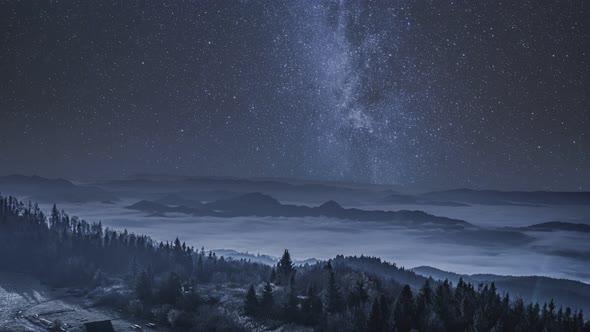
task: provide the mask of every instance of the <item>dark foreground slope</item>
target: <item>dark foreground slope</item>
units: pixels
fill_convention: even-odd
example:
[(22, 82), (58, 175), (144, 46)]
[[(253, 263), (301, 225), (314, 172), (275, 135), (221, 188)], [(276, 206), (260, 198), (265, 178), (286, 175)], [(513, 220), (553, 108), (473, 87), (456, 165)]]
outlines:
[(537, 276), (505, 276), (489, 274), (480, 274), (466, 275), (443, 271), (438, 269), (426, 266), (422, 266), (411, 269), (420, 275), (427, 277), (431, 277), (438, 280), (443, 280), (447, 279), (455, 284), (461, 279), (466, 282), (477, 284), (489, 284), (494, 282), (499, 292), (503, 293), (508, 292), (514, 297), (520, 297), (535, 302), (549, 302), (553, 299), (556, 303), (567, 303), (573, 307), (579, 308), (586, 312), (590, 312), (590, 285), (578, 281)]
[(103, 229), (100, 224), (85, 222), (54, 209), (48, 218), (36, 207), (19, 202), (12, 198), (0, 198), (0, 271), (26, 273), (56, 287), (66, 287), (93, 301), (93, 305), (117, 308), (122, 312), (182, 331), (239, 331), (281, 329), (288, 331), (313, 330), (324, 331), (408, 331), (415, 329), (425, 331), (504, 330), (541, 331), (573, 331), (590, 330), (590, 326), (576, 308), (555, 310), (553, 303), (543, 306), (500, 295), (494, 284), (479, 288), (461, 281), (454, 287), (448, 282), (436, 282), (376, 258), (339, 256), (329, 262), (295, 267), (287, 250), (275, 267), (239, 260), (229, 260), (186, 245), (177, 239), (171, 243), (156, 242), (145, 236)]

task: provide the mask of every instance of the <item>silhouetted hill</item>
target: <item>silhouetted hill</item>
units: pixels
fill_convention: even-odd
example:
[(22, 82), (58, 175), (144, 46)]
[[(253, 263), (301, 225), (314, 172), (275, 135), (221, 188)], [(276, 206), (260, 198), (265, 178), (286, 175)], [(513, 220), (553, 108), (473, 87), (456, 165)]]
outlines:
[(521, 227), (517, 229), (523, 230), (538, 231), (568, 231), (577, 232), (590, 233), (590, 225), (579, 223), (560, 222), (554, 221), (556, 222), (548, 222), (530, 225), (531, 226)]
[(529, 192), (521, 191), (473, 190), (469, 189), (456, 189), (454, 190), (431, 192), (419, 195), (420, 198), (435, 201), (449, 201), (472, 204), (497, 205), (590, 205), (590, 192), (562, 192), (540, 191)]
[(170, 206), (184, 206), (194, 208), (202, 208), (203, 204), (199, 201), (198, 200), (194, 200), (186, 199), (176, 194), (169, 194), (155, 201), (157, 203)]
[(457, 231), (425, 235), (425, 239), (431, 239), (436, 242), (446, 242), (452, 244), (461, 244), (480, 248), (485, 247), (521, 246), (534, 241), (535, 238), (517, 230), (477, 228), (458, 229)]
[(324, 203), (318, 207), (318, 210), (323, 211), (330, 213), (337, 213), (341, 212), (344, 208), (341, 205), (334, 201), (330, 200), (330, 201)]
[(126, 207), (128, 209), (137, 210), (145, 212), (148, 212), (152, 214), (159, 214), (175, 212), (188, 214), (192, 214), (196, 211), (191, 208), (183, 206), (169, 206), (154, 202), (145, 200), (143, 200)]
[(341, 219), (360, 221), (392, 221), (397, 222), (401, 225), (412, 226), (431, 224), (436, 226), (455, 227), (467, 227), (473, 226), (465, 221), (431, 215), (421, 211), (379, 211), (355, 209), (355, 208), (348, 209), (342, 208), (339, 204), (334, 201), (329, 201), (317, 207), (312, 207), (282, 204), (275, 199), (267, 195), (259, 193), (252, 193), (232, 198), (211, 203), (205, 205), (206, 208), (220, 212), (228, 216), (244, 216), (248, 215), (286, 217), (327, 217)]
[(332, 199), (349, 203), (355, 203), (373, 201), (381, 198), (389, 192), (378, 186), (348, 186), (336, 183), (318, 183), (298, 181), (283, 179), (249, 179), (214, 177), (191, 177), (157, 176), (144, 175), (135, 179), (108, 181), (97, 183), (96, 185), (107, 190), (144, 193), (183, 193), (183, 196), (193, 199), (197, 198), (202, 201), (209, 201), (213, 199), (228, 198), (228, 195), (207, 195), (207, 193), (225, 193), (244, 194), (254, 192), (270, 195), (283, 201), (303, 202), (314, 203)]
[(481, 274), (467, 275), (454, 273), (441, 270), (427, 266), (422, 266), (411, 269), (411, 270), (421, 275), (439, 280), (447, 279), (456, 284), (461, 277), (466, 282), (477, 285), (481, 283), (489, 283), (494, 282), (500, 292), (509, 292), (512, 299), (520, 297), (528, 301), (544, 303), (542, 302), (548, 302), (552, 299), (559, 303), (566, 303), (573, 308), (582, 309), (586, 312), (590, 312), (590, 285), (577, 281), (537, 276), (505, 276), (489, 274)]
[(282, 206), (280, 202), (268, 195), (256, 192), (238, 196), (209, 203), (205, 205), (208, 209), (218, 211), (225, 212), (248, 213), (265, 209), (278, 209)]
[(394, 193), (387, 196), (381, 200), (378, 201), (382, 203), (393, 204), (423, 205), (446, 206), (460, 207), (465, 206), (469, 206), (469, 204), (447, 201), (425, 200), (418, 196), (401, 194), (397, 193)]
[(365, 221), (394, 222), (402, 226), (423, 226), (448, 227), (461, 229), (474, 226), (461, 220), (431, 215), (421, 211), (381, 211), (354, 209), (345, 209), (334, 201), (329, 201), (317, 207), (312, 207), (282, 204), (271, 196), (260, 193), (251, 193), (205, 204), (200, 208), (196, 209), (183, 206), (174, 208), (154, 202), (141, 201), (127, 208), (153, 213), (180, 212), (203, 216), (231, 217), (246, 216), (277, 217), (325, 217), (349, 220)]
[(9, 176), (0, 177), (0, 192), (14, 195), (41, 202), (52, 203), (68, 202), (71, 203), (81, 203), (93, 201), (112, 201), (117, 199), (114, 195), (102, 189), (91, 186), (77, 185), (69, 181), (62, 179), (52, 179), (36, 176), (11, 175)]
[(427, 278), (422, 275), (404, 267), (399, 267), (394, 263), (390, 263), (377, 257), (359, 256), (347, 256), (347, 257), (340, 255), (331, 260), (332, 264), (337, 268), (340, 268), (344, 267), (355, 270), (374, 274), (386, 280), (391, 280), (401, 284), (407, 284), (416, 289), (416, 290), (423, 286)]

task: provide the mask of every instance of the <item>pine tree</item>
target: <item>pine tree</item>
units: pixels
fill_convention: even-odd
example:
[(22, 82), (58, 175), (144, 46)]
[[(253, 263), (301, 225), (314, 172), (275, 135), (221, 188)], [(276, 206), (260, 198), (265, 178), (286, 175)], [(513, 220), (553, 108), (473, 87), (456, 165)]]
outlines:
[(285, 321), (290, 322), (297, 322), (299, 318), (299, 312), (296, 294), (295, 295), (294, 281), (291, 284), (290, 290), (287, 296), (287, 301), (284, 305), (284, 315)]
[(415, 313), (413, 295), (409, 285), (405, 285), (402, 290), (395, 307), (394, 314), (395, 325), (398, 332), (408, 332), (413, 328), (414, 322)]
[(52, 208), (50, 220), (50, 228), (55, 228), (58, 224), (60, 220), (60, 214), (55, 204), (54, 204)]
[(433, 294), (431, 286), (428, 278), (424, 284), (416, 298), (416, 317), (419, 329), (424, 331), (425, 327), (424, 322), (428, 319), (431, 314), (433, 310)]
[(136, 280), (135, 289), (138, 299), (145, 303), (151, 301), (152, 295), (152, 281), (150, 277), (146, 271), (142, 271), (138, 276)]
[(364, 284), (363, 280), (358, 280), (355, 285), (353, 291), (349, 294), (348, 299), (348, 305), (351, 307), (355, 307), (364, 306), (365, 304), (368, 300), (369, 296)]
[(317, 295), (314, 286), (309, 286), (307, 293), (307, 297), (302, 304), (301, 311), (303, 318), (303, 323), (306, 325), (314, 325), (318, 324), (322, 315), (323, 311), (323, 305), (321, 300), (319, 296)]
[(434, 299), (434, 308), (447, 330), (453, 330), (455, 326), (453, 326), (455, 318), (454, 314), (453, 309), (456, 305), (452, 296), (452, 292), (451, 287), (447, 278), (443, 283), (438, 286), (435, 292)]
[(547, 318), (550, 324), (552, 324), (555, 320), (556, 318), (555, 313), (555, 309), (556, 307), (553, 299), (551, 299), (549, 304), (548, 307), (548, 313)]
[(342, 299), (341, 295), (340, 290), (336, 282), (335, 275), (333, 271), (329, 271), (329, 277), (327, 289), (326, 306), (326, 311), (329, 313), (335, 313), (339, 312), (342, 308)]
[(277, 264), (277, 275), (279, 284), (286, 284), (290, 279), (295, 270), (289, 251), (286, 248), (282, 257)]
[(269, 278), (269, 282), (271, 283), (275, 283), (276, 281), (277, 276), (276, 275), (276, 271), (274, 267), (271, 270), (270, 276)]
[(352, 307), (350, 311), (346, 313), (347, 316), (350, 315), (350, 320), (351, 330), (354, 331), (367, 331), (367, 326), (369, 322), (369, 319), (367, 318), (367, 314), (364, 309), (365, 308), (356, 307)]
[(180, 277), (175, 273), (171, 272), (168, 277), (168, 278), (163, 286), (160, 291), (160, 298), (163, 303), (175, 304), (177, 300), (182, 294), (182, 286), (180, 281)]
[(182, 250), (182, 246), (180, 241), (178, 237), (177, 237), (174, 242), (173, 246), (173, 250), (176, 252), (180, 252)]
[(391, 314), (387, 299), (385, 295), (381, 295), (380, 300), (380, 304), (381, 312), (384, 323), (385, 329), (388, 330), (390, 329), (390, 324), (389, 319)]
[(273, 291), (272, 287), (270, 283), (266, 283), (266, 284), (263, 289), (262, 300), (261, 298), (260, 305), (261, 309), (264, 314), (268, 315), (272, 312), (274, 304)]
[(258, 314), (259, 308), (259, 302), (257, 298), (255, 290), (253, 285), (250, 285), (250, 286), (246, 295), (246, 297), (244, 307), (245, 314), (249, 316), (255, 316)]
[(379, 300), (375, 297), (372, 307), (367, 325), (367, 332), (385, 332), (387, 329), (383, 315), (382, 308)]
[(203, 281), (205, 272), (204, 270), (203, 259), (203, 255), (201, 254), (199, 254), (197, 259), (196, 276), (198, 280)]

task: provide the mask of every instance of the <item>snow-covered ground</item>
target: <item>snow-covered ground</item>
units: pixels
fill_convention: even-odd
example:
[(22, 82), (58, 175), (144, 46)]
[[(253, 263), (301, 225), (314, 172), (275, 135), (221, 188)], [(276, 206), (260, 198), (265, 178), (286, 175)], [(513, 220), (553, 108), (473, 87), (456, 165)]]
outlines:
[(38, 281), (20, 274), (16, 274), (0, 273), (0, 330), (5, 331), (47, 331), (24, 318), (24, 311), (32, 306), (47, 300), (45, 287), (41, 286)]
[[(92, 301), (87, 298), (70, 293), (64, 289), (51, 289), (41, 284), (35, 279), (22, 274), (6, 273), (0, 272), (0, 331), (9, 331), (13, 332), (24, 331), (48, 331), (44, 324), (58, 320), (68, 325), (67, 331), (78, 332), (86, 331), (82, 325), (86, 322), (102, 320), (111, 320), (116, 331), (131, 331), (130, 325), (137, 324), (145, 325), (144, 323), (125, 316), (120, 313), (104, 307), (95, 307)], [(162, 327), (157, 330), (162, 331)]]

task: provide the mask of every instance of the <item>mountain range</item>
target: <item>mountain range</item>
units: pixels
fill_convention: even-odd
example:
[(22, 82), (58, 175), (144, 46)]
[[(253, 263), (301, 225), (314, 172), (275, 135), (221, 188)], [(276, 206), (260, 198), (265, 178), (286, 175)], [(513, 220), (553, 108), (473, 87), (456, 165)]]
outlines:
[(171, 212), (177, 212), (190, 214), (198, 216), (233, 217), (242, 216), (275, 217), (326, 217), (340, 219), (360, 221), (391, 222), (405, 226), (411, 226), (432, 225), (436, 227), (454, 228), (461, 229), (474, 226), (461, 220), (431, 215), (421, 211), (386, 211), (364, 210), (354, 208), (346, 209), (334, 201), (329, 201), (321, 205), (313, 207), (283, 204), (269, 195), (258, 193), (250, 193), (203, 204), (202, 206), (192, 208), (184, 206), (171, 206), (149, 201), (143, 200), (129, 206), (126, 208), (156, 214)]
[[(141, 197), (145, 199), (159, 197), (162, 204), (174, 203), (190, 207), (198, 201), (212, 202), (217, 200), (232, 198), (241, 194), (256, 192), (272, 196), (283, 202), (297, 202), (313, 204), (323, 201), (334, 200), (347, 205), (371, 204), (386, 205), (422, 205), (460, 207), (475, 205), (518, 205), (531, 206), (554, 205), (590, 205), (590, 192), (512, 191), (457, 189), (410, 194), (399, 190), (403, 188), (392, 186), (349, 184), (334, 182), (319, 182), (285, 179), (245, 179), (216, 177), (164, 176), (154, 176), (146, 175), (131, 179), (95, 182), (88, 184), (79, 184), (63, 179), (51, 179), (38, 176), (10, 175), (0, 177), (0, 192), (26, 197), (41, 202), (74, 202), (113, 201), (125, 197)], [(172, 195), (164, 201), (162, 195)], [(180, 200), (180, 194), (185, 201)]]
[(117, 200), (117, 197), (111, 193), (98, 187), (86, 185), (78, 185), (63, 179), (50, 179), (37, 176), (12, 175), (0, 177), (0, 193), (13, 195), (36, 201), (58, 203), (62, 202), (73, 203), (82, 203), (94, 201), (112, 201)]

